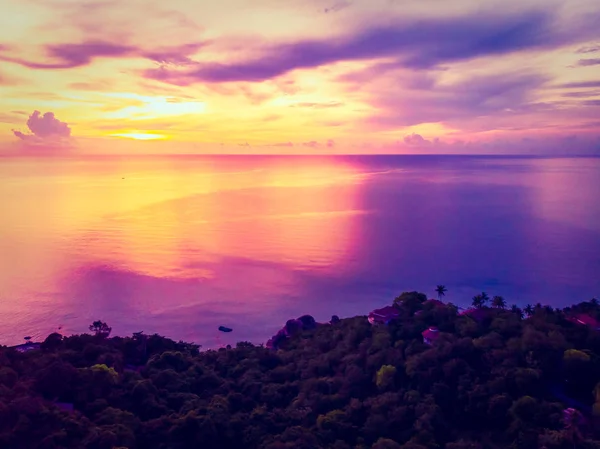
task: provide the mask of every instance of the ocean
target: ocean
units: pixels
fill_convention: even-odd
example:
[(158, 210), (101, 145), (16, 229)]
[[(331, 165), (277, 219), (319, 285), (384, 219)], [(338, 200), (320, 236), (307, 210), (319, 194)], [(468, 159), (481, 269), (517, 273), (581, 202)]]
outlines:
[[(389, 303), (403, 291), (420, 290), (434, 298), (436, 284), (444, 284), (448, 290), (445, 300), (464, 307), (477, 292), (504, 296), (509, 304), (538, 303), (561, 307), (600, 295), (600, 158), (469, 157), (465, 156), (338, 156), (324, 157), (226, 156), (97, 157), (0, 158), (0, 344), (19, 344), (27, 334), (37, 341), (55, 330), (66, 334), (85, 332), (93, 320), (107, 321), (116, 336), (142, 331), (195, 342), (209, 348), (239, 341), (264, 342), (288, 320), (309, 313), (319, 321), (364, 314)], [(234, 329), (229, 335), (217, 331), (220, 324)]]

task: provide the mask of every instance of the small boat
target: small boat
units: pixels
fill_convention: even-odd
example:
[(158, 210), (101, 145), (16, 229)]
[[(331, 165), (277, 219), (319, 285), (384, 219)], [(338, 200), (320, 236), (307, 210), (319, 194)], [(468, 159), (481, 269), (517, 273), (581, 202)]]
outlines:
[(224, 326), (219, 326), (218, 330), (224, 332), (232, 332), (232, 329)]

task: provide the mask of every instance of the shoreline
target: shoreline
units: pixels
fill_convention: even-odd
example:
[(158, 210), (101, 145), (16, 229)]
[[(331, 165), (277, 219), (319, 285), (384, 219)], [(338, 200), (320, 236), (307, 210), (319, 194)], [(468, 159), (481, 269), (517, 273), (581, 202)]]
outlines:
[[(301, 331), (311, 330), (317, 327), (330, 325), (343, 320), (353, 319), (366, 316), (372, 325), (371, 315), (378, 310), (382, 310), (391, 306), (386, 306), (381, 309), (376, 309), (365, 315), (356, 315), (343, 318), (333, 315), (329, 322), (318, 322), (310, 315), (303, 315), (296, 319), (290, 319), (284, 324), (282, 328), (264, 342), (256, 343), (249, 342), (257, 346), (263, 346), (268, 348), (272, 348), (272, 342), (278, 338), (291, 338), (297, 333)], [(460, 315), (477, 315), (478, 311), (493, 310), (498, 308), (486, 306), (479, 308), (473, 306), (469, 307), (461, 307), (449, 302), (444, 302), (438, 299), (427, 298), (423, 294), (423, 304), (429, 303), (438, 306), (451, 307), (456, 309)], [(231, 343), (219, 343), (218, 347), (214, 347), (193, 342), (187, 342), (181, 339), (177, 340), (155, 333), (150, 334), (135, 332), (131, 335), (141, 334), (146, 336), (153, 335), (157, 335), (170, 340), (188, 344), (197, 345), (201, 351), (219, 350), (225, 347), (231, 347)], [(44, 341), (30, 341), (28, 342), (10, 346), (6, 345), (0, 345), (8, 348), (25, 351), (39, 349)], [(568, 316), (571, 308), (583, 303), (575, 303), (570, 306), (566, 306), (562, 308), (553, 308), (550, 306), (537, 303), (536, 308), (546, 307), (561, 312)], [(64, 335), (59, 332), (54, 332), (48, 335), (59, 334), (64, 338), (88, 335), (87, 333), (76, 333), (69, 335)], [(523, 308), (513, 305), (512, 308), (524, 317), (524, 311), (529, 305)], [(130, 336), (114, 334), (110, 338), (131, 338)], [(224, 334), (228, 335), (231, 331), (231, 336), (235, 336), (235, 329), (232, 329)], [(600, 322), (596, 322), (593, 326), (600, 331)], [(233, 343), (248, 342), (244, 340), (235, 340)], [(219, 326), (215, 331), (220, 331), (223, 326)], [(404, 294), (410, 293), (415, 294), (418, 292), (405, 292)], [(307, 319), (307, 323), (302, 323), (303, 319)], [(296, 329), (290, 329), (290, 326), (296, 326)], [(300, 329), (298, 329), (298, 322), (301, 322)], [(592, 303), (597, 300), (593, 298)], [(575, 321), (577, 321), (571, 318), (566, 318)], [(392, 307), (396, 304), (393, 302)]]

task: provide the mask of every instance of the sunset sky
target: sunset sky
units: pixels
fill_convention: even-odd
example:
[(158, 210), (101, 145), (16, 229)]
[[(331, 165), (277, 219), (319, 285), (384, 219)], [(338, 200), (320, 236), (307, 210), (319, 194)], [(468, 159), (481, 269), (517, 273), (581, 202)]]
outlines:
[(63, 0), (3, 0), (0, 24), (0, 152), (157, 153), (526, 153), (600, 154), (600, 5), (597, 0), (542, 1), (390, 0), (147, 0), (91, 1)]

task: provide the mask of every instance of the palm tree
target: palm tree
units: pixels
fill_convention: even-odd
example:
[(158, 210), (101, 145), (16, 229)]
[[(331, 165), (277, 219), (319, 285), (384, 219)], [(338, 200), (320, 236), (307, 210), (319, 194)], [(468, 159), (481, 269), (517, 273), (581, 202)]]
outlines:
[(505, 309), (506, 307), (506, 300), (501, 296), (494, 296), (492, 300), (492, 306), (496, 308)]
[(531, 304), (527, 304), (524, 308), (523, 310), (528, 317), (532, 315), (534, 310)]
[(476, 295), (472, 298), (472, 303), (473, 307), (477, 308), (481, 308), (484, 306), (485, 302), (485, 301), (484, 297), (480, 294)]
[(514, 303), (511, 307), (511, 312), (515, 313), (515, 314), (519, 315), (520, 318), (523, 318), (524, 314), (522, 310), (515, 304)]
[(447, 288), (443, 285), (437, 285), (436, 290), (438, 297), (439, 300), (441, 300), (443, 296), (444, 298), (446, 291), (447, 293)]

